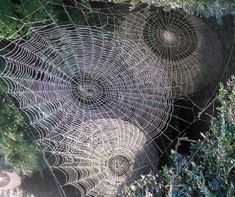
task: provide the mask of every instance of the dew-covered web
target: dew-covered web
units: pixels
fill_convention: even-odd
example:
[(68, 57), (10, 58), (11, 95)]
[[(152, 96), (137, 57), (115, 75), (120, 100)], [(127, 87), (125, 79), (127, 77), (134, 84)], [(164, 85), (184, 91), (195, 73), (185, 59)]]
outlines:
[[(158, 10), (153, 12), (144, 8), (138, 9), (130, 12), (128, 6), (110, 6), (106, 8), (94, 8), (78, 4), (64, 5), (41, 1), (38, 8), (22, 19), (9, 18), (22, 24), (22, 28), (7, 38), (3, 38), (0, 54), (6, 65), (0, 76), (6, 87), (7, 91), (15, 101), (20, 110), (26, 115), (34, 130), (35, 140), (47, 163), (60, 187), (62, 196), (72, 195), (81, 196), (114, 196), (120, 193), (121, 189), (144, 174), (156, 171), (160, 159), (165, 156), (179, 136), (183, 135), (188, 128), (202, 117), (197, 115), (207, 110), (212, 94), (202, 103), (191, 96), (202, 87), (213, 81), (218, 77), (221, 70), (221, 49), (217, 38), (204, 23), (198, 19), (181, 13), (173, 12), (168, 13)], [(32, 20), (36, 16), (44, 16), (39, 20)], [(190, 119), (183, 116), (185, 112), (190, 115)], [(52, 14), (53, 9), (59, 11)]]
[(161, 9), (154, 9), (152, 10), (146, 9), (141, 10), (130, 14), (120, 20), (121, 25), (117, 27), (117, 34), (121, 34), (128, 38), (141, 43), (151, 49), (158, 60), (169, 73), (169, 78), (172, 84), (172, 89), (174, 97), (179, 97), (192, 94), (197, 91), (207, 83), (212, 81), (218, 77), (218, 74), (221, 70), (222, 57), (221, 56), (221, 46), (216, 36), (202, 20), (194, 16), (176, 11), (170, 11), (166, 12)]

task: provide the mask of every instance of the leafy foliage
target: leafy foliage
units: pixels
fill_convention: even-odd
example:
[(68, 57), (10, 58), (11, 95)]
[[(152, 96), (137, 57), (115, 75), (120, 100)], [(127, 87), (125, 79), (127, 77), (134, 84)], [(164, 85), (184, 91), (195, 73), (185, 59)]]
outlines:
[[(0, 153), (8, 164), (14, 168), (19, 174), (30, 175), (33, 171), (38, 170), (43, 167), (41, 161), (39, 154), (36, 149), (36, 146), (28, 134), (30, 132), (26, 125), (25, 121), (20, 113), (16, 108), (14, 104), (9, 97), (7, 97), (5, 93), (1, 92), (0, 95)], [(40, 20), (45, 20), (45, 11), (42, 6), (43, 1), (33, 0), (9, 1), (4, 0), (0, 0), (0, 40), (4, 38), (11, 38), (13, 39), (19, 37), (19, 32), (23, 32), (24, 24), (22, 18), (25, 22), (29, 21)], [(55, 15), (52, 7), (47, 6), (47, 11), (56, 22), (57, 16)], [(4, 70), (4, 62), (0, 58), (0, 70)], [(1, 80), (0, 85), (1, 91), (5, 88)], [(62, 2), (62, 0), (55, 0), (52, 2), (57, 3)]]
[[(17, 3), (12, 1), (4, 0), (0, 0), (0, 39), (3, 38), (17, 38), (18, 34), (23, 27), (24, 29), (24, 24), (22, 20), (27, 21), (44, 20), (46, 16), (45, 15), (45, 11), (43, 8), (42, 4), (40, 4), (44, 1), (34, 0), (22, 0)], [(46, 8), (48, 13), (52, 18), (56, 21), (58, 17), (53, 7), (48, 4)], [(61, 3), (64, 1), (62, 0), (53, 0), (53, 3)]]
[[(181, 8), (182, 9), (188, 13), (194, 14), (202, 16), (207, 17), (213, 16), (217, 18), (218, 22), (221, 23), (221, 19), (224, 15), (231, 14), (235, 14), (235, 5), (233, 0), (130, 0), (133, 5), (133, 7), (140, 2), (146, 3), (150, 5), (153, 5), (158, 7), (162, 7), (166, 10), (173, 9), (177, 9)], [(124, 0), (113, 0), (113, 2), (120, 3), (122, 3), (126, 1)]]
[(11, 165), (19, 174), (30, 175), (33, 171), (38, 169), (40, 163), (40, 159), (39, 154), (36, 149), (36, 146), (31, 139), (29, 135), (28, 136), (29, 131), (26, 126), (25, 122), (23, 118), (11, 100), (5, 95), (1, 94), (0, 97), (0, 153), (4, 158), (7, 164)]
[(191, 152), (190, 156), (184, 156), (173, 150), (171, 156), (172, 162), (172, 166), (165, 166), (160, 170), (156, 176), (152, 175), (144, 176), (138, 181), (134, 183), (123, 191), (123, 196), (129, 196), (133, 197), (148, 196), (187, 196), (235, 196), (235, 178), (234, 174), (235, 168), (235, 94), (235, 76), (227, 84), (226, 88), (221, 84), (219, 92), (218, 99), (221, 105), (218, 109), (218, 116), (212, 120), (210, 132), (202, 134), (203, 140), (200, 141), (191, 145)]

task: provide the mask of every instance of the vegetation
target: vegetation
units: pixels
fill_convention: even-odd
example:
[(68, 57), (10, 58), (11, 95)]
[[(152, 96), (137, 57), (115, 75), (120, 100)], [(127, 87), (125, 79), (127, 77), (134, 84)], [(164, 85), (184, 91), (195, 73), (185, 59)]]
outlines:
[[(146, 3), (150, 5), (153, 5), (158, 7), (162, 7), (167, 10), (180, 8), (187, 12), (188, 13), (190, 13), (206, 17), (212, 17), (210, 16), (216, 17), (218, 22), (220, 23), (222, 22), (221, 18), (226, 15), (229, 14), (235, 14), (235, 7), (234, 0), (131, 0), (131, 2), (134, 6), (140, 2)], [(126, 2), (126, 0), (113, 0), (113, 2), (120, 3)]]
[(40, 161), (40, 156), (36, 149), (36, 145), (34, 144), (32, 139), (30, 138), (29, 131), (24, 120), (22, 116), (13, 103), (7, 96), (1, 94), (0, 97), (0, 154), (3, 156), (6, 163), (14, 168), (19, 174), (26, 175), (30, 175), (33, 171), (38, 170)]
[[(14, 2), (9, 0), (0, 0), (0, 39), (3, 38), (15, 38), (18, 36), (18, 32), (22, 31), (24, 27), (25, 23), (23, 22), (31, 21), (35, 21), (44, 20), (46, 16), (45, 15), (45, 11), (42, 6), (39, 0), (23, 0)], [(56, 13), (53, 7), (49, 3), (46, 8), (48, 13), (56, 20), (57, 20), (57, 16), (54, 14)], [(57, 3), (61, 3), (64, 1), (62, 0), (54, 0), (52, 2)]]
[[(0, 84), (0, 156), (2, 156), (7, 164), (14, 168), (18, 173), (24, 175), (28, 175), (32, 174), (36, 170), (40, 170), (42, 167), (42, 160), (39, 154), (36, 149), (36, 145), (31, 138), (30, 134), (30, 130), (21, 114), (16, 107), (10, 98), (4, 93), (2, 84)], [(0, 0), (0, 41), (4, 38), (16, 38), (20, 35), (19, 31), (24, 33), (23, 29), (25, 24), (24, 22), (30, 21), (41, 20), (45, 20), (45, 11), (42, 7), (40, 1), (36, 0), (24, 0), (20, 1)], [(52, 7), (47, 6), (47, 10), (50, 15), (56, 20), (56, 16), (53, 14), (55, 13)], [(4, 61), (0, 60), (0, 71), (4, 70)], [(62, 0), (53, 0), (54, 3), (62, 2)]]
[[(28, 127), (22, 115), (18, 110), (12, 100), (6, 95), (4, 83), (0, 83), (0, 155), (4, 160), (6, 166), (9, 166), (16, 170), (17, 173), (23, 175), (31, 175), (34, 171), (42, 169), (41, 159), (39, 153), (36, 148), (36, 146), (31, 137), (30, 129)], [(3, 61), (0, 61), (0, 70), (3, 70), (4, 66)]]
[(202, 135), (202, 139), (197, 143), (191, 143), (191, 152), (190, 156), (184, 156), (176, 151), (172, 151), (171, 158), (171, 166), (165, 166), (159, 171), (157, 175), (150, 175), (144, 176), (138, 181), (123, 190), (123, 196), (137, 197), (144, 196), (172, 196), (176, 197), (181, 196), (205, 196), (210, 197), (221, 196), (235, 196), (235, 76), (227, 84), (226, 88), (221, 84), (219, 92), (218, 99), (221, 105), (218, 109), (218, 116), (212, 120), (210, 131)]
[[(171, 165), (162, 167), (157, 175), (150, 175), (144, 176), (138, 181), (134, 183), (123, 191), (123, 196), (131, 196), (135, 197), (150, 196), (216, 196), (235, 196), (234, 187), (235, 179), (232, 172), (234, 168), (235, 158), (234, 148), (235, 138), (235, 78), (228, 83), (225, 89), (222, 84), (218, 96), (221, 105), (218, 109), (218, 116), (212, 120), (211, 129), (208, 133), (202, 134), (203, 140), (191, 145), (191, 152), (190, 156), (184, 156), (176, 151), (172, 151), (171, 158)], [(32, 172), (41, 168), (41, 158), (30, 135), (30, 130), (27, 126), (21, 114), (16, 108), (13, 102), (4, 93), (0, 93), (0, 154), (8, 164), (14, 168), (20, 174), (29, 176)], [(21, 32), (25, 25), (21, 19), (28, 21), (39, 21), (45, 19), (45, 11), (41, 6), (39, 0), (24, 0), (18, 1), (0, 0), (0, 39), (9, 37), (14, 38), (18, 36), (17, 32)], [(221, 18), (228, 14), (235, 14), (235, 7), (234, 0), (139, 0), (142, 2), (161, 7), (167, 10), (181, 8), (187, 12), (207, 17), (215, 16), (220, 23)], [(55, 7), (49, 5), (46, 9), (55, 20), (59, 20), (59, 16), (55, 14)], [(53, 0), (53, 2), (62, 4), (64, 0)], [(78, 13), (74, 11), (74, 15), (79, 21)], [(140, 1), (132, 0), (132, 4), (135, 5)], [(112, 0), (115, 2), (124, 2), (124, 0)]]

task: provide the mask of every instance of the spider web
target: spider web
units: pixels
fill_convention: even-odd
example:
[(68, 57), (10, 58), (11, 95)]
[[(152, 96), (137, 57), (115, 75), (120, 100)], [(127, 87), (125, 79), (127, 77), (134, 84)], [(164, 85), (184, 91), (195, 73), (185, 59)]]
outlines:
[(185, 95), (189, 95), (197, 91), (203, 86), (217, 78), (218, 74), (221, 70), (222, 57), (221, 56), (221, 46), (215, 34), (211, 32), (210, 28), (200, 19), (195, 16), (190, 15), (176, 11), (165, 12), (161, 9), (153, 9), (151, 10), (144, 9), (126, 16), (120, 21), (121, 25), (118, 27), (117, 34), (122, 34), (126, 37), (141, 43), (151, 49), (159, 61), (169, 73), (169, 78), (172, 83), (172, 90), (175, 97), (181, 97)]
[[(201, 117), (194, 114), (196, 112), (203, 112), (207, 110), (209, 98), (202, 108), (189, 95), (198, 90), (211, 76), (216, 77), (221, 69), (221, 50), (219, 44), (214, 35), (205, 24), (194, 17), (183, 15), (179, 13), (167, 13), (155, 14), (142, 7), (130, 12), (128, 6), (113, 6), (102, 8), (93, 8), (79, 4), (63, 5), (41, 1), (39, 8), (23, 19), (17, 19), (22, 26), (19, 31), (3, 41), (5, 45), (0, 52), (6, 66), (0, 75), (7, 87), (7, 91), (16, 101), (18, 107), (28, 118), (35, 131), (36, 142), (48, 165), (52, 170), (60, 188), (62, 196), (71, 195), (71, 188), (75, 188), (72, 195), (83, 196), (113, 196), (119, 193), (124, 186), (135, 180), (141, 175), (156, 170), (160, 158), (164, 156), (177, 139), (182, 134)], [(176, 112), (180, 110), (191, 112), (191, 119), (186, 119)], [(60, 11), (59, 20), (50, 13), (49, 6)], [(39, 16), (43, 12), (43, 19), (38, 21), (31, 21), (32, 16)], [(174, 30), (166, 31), (155, 27), (168, 26)], [(154, 43), (161, 46), (160, 51), (155, 47)], [(206, 69), (200, 63), (205, 61)], [(180, 129), (176, 121), (183, 125)], [(175, 33), (175, 28), (181, 31)]]

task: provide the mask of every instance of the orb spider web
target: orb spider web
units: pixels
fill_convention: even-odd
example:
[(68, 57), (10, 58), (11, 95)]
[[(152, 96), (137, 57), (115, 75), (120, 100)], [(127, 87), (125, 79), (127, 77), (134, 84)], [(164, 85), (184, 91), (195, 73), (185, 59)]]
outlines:
[[(177, 83), (177, 92), (170, 71), (164, 64), (166, 60), (172, 62), (172, 59), (159, 60), (155, 50), (151, 49), (152, 44), (147, 37), (145, 44), (129, 37), (125, 32), (123, 26), (118, 20), (125, 18), (128, 9), (114, 5), (106, 8), (93, 8), (78, 4), (65, 5), (41, 1), (39, 8), (22, 19), (16, 19), (22, 24), (22, 28), (3, 41), (5, 45), (0, 52), (6, 66), (1, 75), (1, 80), (6, 84), (8, 93), (13, 97), (21, 111), (26, 115), (34, 129), (35, 140), (49, 167), (52, 171), (63, 196), (75, 195), (80, 196), (113, 196), (118, 194), (124, 186), (135, 180), (141, 175), (156, 170), (160, 158), (164, 156), (177, 139), (201, 117), (194, 113), (204, 113), (207, 109), (210, 98), (202, 108), (189, 96), (194, 90), (189, 91), (183, 86), (192, 87), (181, 77), (185, 84)], [(31, 21), (30, 17), (38, 13), (44, 13), (44, 19), (37, 21)], [(60, 11), (58, 20), (50, 13), (49, 5)], [(190, 111), (192, 118), (187, 119), (178, 114), (178, 111)], [(185, 56), (191, 55), (196, 49), (195, 43), (191, 46)], [(185, 90), (179, 94), (185, 97), (172, 101), (178, 93), (179, 88)], [(171, 42), (174, 37), (170, 32), (162, 33)], [(183, 125), (179, 128), (176, 121)], [(139, 10), (130, 15), (139, 14)], [(133, 29), (141, 27), (135, 24)], [(135, 21), (130, 16), (130, 21)], [(178, 61), (183, 61), (184, 56)], [(190, 103), (189, 107), (184, 103)], [(148, 30), (144, 35), (149, 34)], [(150, 21), (147, 25), (152, 25)], [(196, 33), (192, 31), (190, 35)]]
[(146, 138), (143, 131), (142, 131), (137, 127), (127, 122), (117, 119), (98, 119), (87, 121), (78, 126), (71, 127), (71, 130), (66, 129), (67, 131), (66, 135), (53, 133), (40, 145), (44, 148), (43, 152), (55, 174), (64, 178), (60, 178), (60, 185), (63, 186), (64, 191), (70, 191), (72, 186), (77, 189), (77, 196), (112, 196), (121, 190), (126, 184), (130, 183), (144, 173), (149, 172), (149, 169), (154, 170), (156, 166), (158, 157), (156, 153), (155, 146), (151, 143), (146, 144)]
[(120, 20), (121, 25), (117, 27), (117, 35), (121, 34), (126, 37), (141, 43), (151, 49), (159, 61), (169, 73), (169, 78), (172, 83), (172, 89), (174, 97), (180, 97), (194, 93), (210, 82), (214, 82), (221, 70), (222, 64), (221, 47), (217, 37), (210, 29), (205, 22), (195, 16), (190, 15), (176, 10), (170, 11), (164, 11), (161, 9), (141, 9), (141, 10), (130, 14)]

